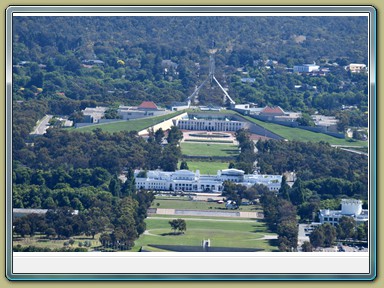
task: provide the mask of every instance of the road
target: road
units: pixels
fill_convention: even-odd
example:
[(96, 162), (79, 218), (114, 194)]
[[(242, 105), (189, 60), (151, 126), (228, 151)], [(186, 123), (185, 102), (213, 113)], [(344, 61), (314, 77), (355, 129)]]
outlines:
[(363, 152), (355, 150), (343, 148), (339, 148), (342, 150), (354, 153), (356, 154), (368, 156), (368, 153)]
[(50, 120), (51, 120), (53, 116), (51, 115), (45, 115), (42, 119), (38, 121), (38, 125), (35, 127), (34, 131), (29, 134), (43, 135), (46, 131), (49, 126), (48, 124)]

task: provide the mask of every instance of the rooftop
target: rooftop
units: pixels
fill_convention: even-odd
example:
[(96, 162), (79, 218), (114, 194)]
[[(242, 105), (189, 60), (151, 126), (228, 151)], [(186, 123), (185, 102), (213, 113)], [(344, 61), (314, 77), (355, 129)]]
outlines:
[(272, 114), (281, 115), (285, 114), (284, 110), (278, 106), (273, 107), (267, 106), (261, 111), (261, 114)]
[(157, 105), (154, 102), (150, 101), (144, 101), (137, 107), (140, 109), (158, 109)]

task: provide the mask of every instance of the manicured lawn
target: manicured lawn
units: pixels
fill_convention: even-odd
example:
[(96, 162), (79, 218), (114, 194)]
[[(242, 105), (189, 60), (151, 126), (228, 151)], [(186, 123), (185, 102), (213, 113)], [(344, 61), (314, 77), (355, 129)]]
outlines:
[(280, 135), (286, 139), (306, 142), (312, 141), (313, 142), (317, 142), (324, 141), (329, 143), (332, 145), (358, 146), (367, 146), (367, 142), (361, 141), (356, 141), (350, 142), (345, 139), (339, 139), (325, 134), (313, 132), (297, 128), (293, 128), (280, 125), (272, 123), (268, 123), (252, 118), (248, 116), (243, 116), (244, 118), (265, 128), (276, 134)]
[(100, 124), (89, 126), (78, 128), (71, 131), (92, 132), (94, 129), (99, 128), (106, 132), (110, 132), (110, 133), (122, 131), (140, 131), (163, 121), (167, 120), (180, 114), (184, 113), (184, 111), (180, 111), (156, 117), (153, 117), (142, 119), (115, 122), (115, 123)]
[[(201, 174), (205, 174), (216, 175), (218, 170), (222, 170), (228, 168), (229, 163), (225, 162), (220, 162), (214, 161), (216, 162), (197, 161), (193, 161), (189, 159), (184, 159), (187, 163), (190, 171), (194, 171), (199, 170)], [(179, 161), (178, 167), (180, 167), (180, 163)]]
[[(275, 235), (268, 232), (264, 223), (248, 219), (244, 219), (244, 221), (223, 221), (215, 219), (200, 219), (186, 218), (187, 229), (184, 234), (177, 235), (173, 235), (169, 223), (169, 219), (160, 218), (154, 218), (146, 219), (147, 227), (147, 232), (135, 241), (135, 246), (133, 251), (137, 251), (141, 246), (154, 245), (183, 245), (200, 246), (203, 239), (210, 239), (211, 243), (211, 247), (224, 247), (259, 248), (264, 249), (268, 252), (277, 250), (277, 247), (271, 245), (271, 240), (260, 240), (265, 235)], [(176, 219), (177, 217), (172, 218)]]
[(239, 154), (238, 147), (235, 145), (217, 144), (208, 144), (188, 143), (183, 142), (181, 145), (182, 154), (184, 155), (197, 156), (213, 156), (211, 157), (220, 156), (236, 156)]
[(225, 211), (223, 212), (229, 211), (233, 211), (252, 212), (261, 211), (260, 207), (253, 205), (246, 205), (240, 206), (239, 210), (226, 210), (224, 202), (223, 204), (219, 204), (215, 202), (198, 201), (186, 200), (186, 198), (179, 199), (175, 197), (174, 199), (160, 199), (156, 198), (153, 202), (151, 208), (177, 209), (196, 210), (219, 211), (217, 212)]

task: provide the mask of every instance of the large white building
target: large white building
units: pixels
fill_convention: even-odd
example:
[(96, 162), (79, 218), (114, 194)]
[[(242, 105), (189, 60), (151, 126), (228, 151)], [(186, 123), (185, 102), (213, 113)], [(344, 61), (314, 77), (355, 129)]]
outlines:
[(156, 170), (147, 171), (145, 176), (138, 170), (135, 171), (135, 179), (137, 189), (173, 191), (198, 192), (223, 192), (223, 181), (230, 181), (250, 187), (256, 184), (262, 184), (268, 187), (272, 191), (277, 191), (280, 189), (282, 177), (281, 175), (269, 175), (249, 174), (245, 174), (244, 171), (235, 169), (226, 169), (224, 170), (219, 170), (216, 175), (201, 175), (198, 169), (194, 172), (186, 170), (181, 170), (173, 172), (167, 172)]
[(336, 225), (343, 216), (351, 217), (355, 220), (357, 224), (360, 224), (368, 221), (369, 217), (368, 210), (362, 209), (362, 201), (353, 199), (342, 199), (341, 204), (341, 210), (334, 210), (324, 209), (319, 211), (319, 219), (321, 224), (327, 223), (331, 223), (332, 225)]

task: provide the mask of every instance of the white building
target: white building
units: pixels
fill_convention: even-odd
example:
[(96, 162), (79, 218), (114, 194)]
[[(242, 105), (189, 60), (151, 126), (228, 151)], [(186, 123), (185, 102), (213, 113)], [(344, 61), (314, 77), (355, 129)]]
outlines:
[(278, 191), (281, 185), (282, 175), (269, 175), (245, 174), (244, 171), (235, 169), (225, 169), (217, 171), (217, 175), (201, 175), (198, 169), (194, 172), (186, 170), (181, 170), (173, 172), (166, 172), (158, 170), (152, 170), (147, 172), (145, 177), (137, 177), (142, 175), (141, 171), (137, 170), (135, 172), (136, 189), (154, 190), (196, 192), (223, 192), (223, 181), (230, 181), (250, 187), (256, 184), (262, 184), (268, 187), (272, 191)]
[(366, 72), (367, 70), (367, 68), (365, 64), (356, 64), (352, 63), (348, 65), (344, 68), (348, 71), (352, 71), (350, 72), (355, 73)]
[(82, 111), (83, 114), (85, 119), (86, 119), (86, 122), (94, 123), (98, 123), (100, 119), (104, 118), (105, 112), (108, 108), (106, 107), (102, 107), (98, 106), (94, 108), (90, 108), (88, 107), (83, 110)]
[(237, 121), (232, 121), (227, 119), (223, 120), (217, 119), (181, 119), (176, 121), (176, 126), (183, 130), (188, 130), (211, 131), (236, 131), (240, 129), (245, 128), (246, 124), (245, 122)]
[(318, 69), (321, 67), (315, 64), (302, 64), (304, 65), (300, 65), (294, 66), (293, 71), (299, 73), (308, 73), (316, 71), (320, 70)]
[(340, 210), (334, 210), (324, 209), (319, 211), (319, 215), (320, 223), (322, 224), (326, 223), (330, 223), (334, 225), (338, 224), (340, 218), (344, 216), (351, 217), (355, 220), (357, 224), (360, 224), (368, 221), (369, 217), (368, 210), (362, 209), (362, 201), (353, 199), (342, 199), (341, 203), (342, 209)]

